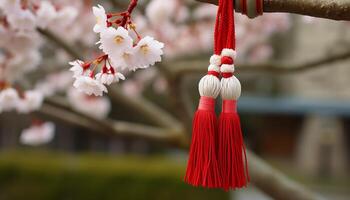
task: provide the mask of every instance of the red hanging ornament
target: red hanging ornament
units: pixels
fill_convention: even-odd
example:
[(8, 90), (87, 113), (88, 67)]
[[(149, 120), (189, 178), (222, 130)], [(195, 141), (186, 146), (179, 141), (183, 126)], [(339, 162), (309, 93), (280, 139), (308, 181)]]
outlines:
[[(214, 48), (215, 54), (211, 57), (207, 75), (202, 78), (199, 84), (199, 90), (201, 97), (198, 108), (195, 114), (193, 122), (192, 140), (187, 169), (185, 177), (185, 182), (195, 186), (199, 186), (211, 188), (222, 188), (226, 190), (239, 188), (247, 186), (249, 181), (248, 168), (244, 144), (241, 130), (240, 121), (237, 111), (236, 105), (241, 93), (241, 85), (237, 78), (233, 76), (234, 70), (234, 61), (236, 56), (235, 47), (234, 4), (232, 0), (219, 0), (219, 5), (215, 28), (215, 41)], [(215, 100), (221, 91), (223, 101), (222, 112), (217, 122), (215, 111)], [(221, 72), (222, 78), (220, 83), (219, 77)]]

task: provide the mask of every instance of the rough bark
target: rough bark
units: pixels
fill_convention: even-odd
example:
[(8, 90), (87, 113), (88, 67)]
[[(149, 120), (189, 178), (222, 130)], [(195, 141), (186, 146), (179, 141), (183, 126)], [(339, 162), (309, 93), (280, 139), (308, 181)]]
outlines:
[[(291, 13), (311, 16), (315, 17), (331, 19), (336, 20), (350, 20), (350, 0), (263, 0), (264, 6), (264, 12), (278, 12)], [(217, 4), (218, 0), (198, 0), (196, 1)]]

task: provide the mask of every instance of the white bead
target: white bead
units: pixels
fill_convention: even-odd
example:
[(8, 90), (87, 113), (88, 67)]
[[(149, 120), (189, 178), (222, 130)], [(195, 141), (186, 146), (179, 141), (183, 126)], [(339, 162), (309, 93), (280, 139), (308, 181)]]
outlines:
[(209, 64), (208, 71), (214, 71), (220, 73), (220, 67), (216, 65), (211, 64), (210, 66)]
[(232, 49), (230, 49), (226, 48), (222, 50), (221, 56), (224, 57), (224, 56), (231, 57), (234, 61), (236, 58), (236, 51)]
[(216, 76), (210, 75), (206, 75), (200, 80), (199, 85), (199, 90), (200, 96), (210, 97), (215, 99), (219, 95), (221, 87), (220, 81)]
[(238, 79), (234, 76), (233, 76), (229, 78), (222, 78), (221, 81), (221, 96), (223, 100), (238, 100), (238, 99), (241, 95), (241, 85)]
[(210, 64), (213, 65), (220, 66), (221, 64), (221, 56), (219, 55), (215, 55), (215, 54), (211, 56), (210, 60)]
[(236, 70), (235, 69), (234, 65), (223, 64), (220, 68), (220, 71), (223, 73), (232, 73)]

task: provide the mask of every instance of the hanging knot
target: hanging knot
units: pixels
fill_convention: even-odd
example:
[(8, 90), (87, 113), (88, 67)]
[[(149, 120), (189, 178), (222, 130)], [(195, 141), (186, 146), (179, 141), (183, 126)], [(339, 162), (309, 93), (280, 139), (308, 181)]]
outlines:
[(211, 75), (218, 77), (219, 77), (220, 73), (216, 71), (207, 71), (209, 72), (206, 74)]
[(229, 78), (233, 76), (233, 73), (227, 72), (225, 73), (221, 73), (222, 77), (225, 78)]
[(234, 63), (233, 58), (232, 58), (228, 56), (223, 56), (221, 59), (221, 64), (225, 64), (232, 65)]

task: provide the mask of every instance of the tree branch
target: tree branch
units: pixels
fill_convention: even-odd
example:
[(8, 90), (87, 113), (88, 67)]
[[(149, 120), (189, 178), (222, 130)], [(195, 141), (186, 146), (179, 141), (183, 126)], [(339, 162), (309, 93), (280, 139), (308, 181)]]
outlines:
[(59, 102), (55, 102), (53, 103), (47, 100), (38, 112), (39, 114), (64, 122), (78, 126), (107, 135), (111, 136), (112, 135), (133, 137), (144, 138), (149, 140), (160, 141), (179, 147), (186, 148), (189, 144), (183, 139), (184, 134), (178, 130), (163, 128), (154, 127), (135, 123), (120, 121), (109, 119), (100, 120), (76, 111), (70, 110), (65, 109), (66, 105), (59, 105), (58, 106)]
[(325, 199), (320, 196), (310, 191), (303, 186), (285, 176), (284, 174), (277, 170), (273, 168), (267, 163), (261, 159), (253, 153), (247, 149), (247, 158), (248, 156), (250, 174), (252, 178), (252, 182), (260, 189), (275, 199), (292, 200), (320, 200)]
[[(326, 18), (336, 20), (350, 20), (350, 0), (263, 0), (264, 6), (264, 12), (281, 12), (298, 14), (305, 15), (322, 18)], [(217, 4), (218, 0), (197, 0), (197, 1), (215, 4)]]
[[(329, 64), (343, 60), (350, 59), (350, 51), (344, 52), (332, 55), (311, 61), (306, 62), (299, 64), (289, 64), (276, 62), (272, 62), (256, 64), (252, 64), (236, 63), (236, 70), (239, 74), (239, 72), (252, 72), (271, 73), (280, 74), (291, 73), (295, 73), (308, 71), (313, 69), (323, 67)], [(183, 60), (185, 61), (178, 61), (174, 64), (170, 63), (167, 65), (173, 76), (181, 76), (185, 74), (194, 73), (204, 73), (207, 71), (208, 61), (201, 59), (195, 59), (189, 61)]]

